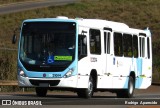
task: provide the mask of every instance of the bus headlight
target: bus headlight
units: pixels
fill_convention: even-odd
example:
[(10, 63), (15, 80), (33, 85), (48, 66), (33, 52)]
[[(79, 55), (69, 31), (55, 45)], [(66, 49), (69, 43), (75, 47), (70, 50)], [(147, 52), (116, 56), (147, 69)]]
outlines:
[(69, 69), (69, 71), (64, 75), (64, 79), (65, 78), (71, 77), (73, 72), (74, 72), (74, 68), (73, 68)]
[(26, 77), (26, 76), (25, 72), (21, 69), (18, 69), (19, 73), (20, 76), (25, 77)]

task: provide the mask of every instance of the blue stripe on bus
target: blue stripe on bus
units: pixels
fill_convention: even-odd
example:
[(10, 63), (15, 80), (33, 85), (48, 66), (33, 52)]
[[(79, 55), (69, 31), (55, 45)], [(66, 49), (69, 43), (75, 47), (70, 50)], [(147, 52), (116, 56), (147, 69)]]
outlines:
[(128, 85), (129, 77), (126, 77), (126, 80), (124, 85), (123, 88), (128, 88)]
[(142, 84), (143, 80), (144, 79), (139, 76), (142, 75), (142, 61), (143, 63), (142, 58), (138, 58), (140, 59), (137, 59), (137, 68), (138, 74), (137, 72), (138, 76), (138, 81), (137, 79), (138, 83), (136, 88), (140, 88)]
[[(136, 88), (140, 88), (143, 82), (143, 79), (145, 78), (141, 77), (142, 73), (142, 61), (143, 63), (142, 58), (138, 58), (136, 61), (137, 67), (137, 72), (138, 78), (135, 83), (136, 83), (135, 87), (136, 85)], [(123, 88), (128, 88), (128, 85), (129, 77), (127, 77), (124, 85)]]

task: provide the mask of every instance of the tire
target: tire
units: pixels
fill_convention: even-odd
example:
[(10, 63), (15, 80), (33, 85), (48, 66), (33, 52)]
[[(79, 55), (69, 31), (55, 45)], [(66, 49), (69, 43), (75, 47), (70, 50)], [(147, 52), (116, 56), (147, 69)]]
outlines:
[(47, 88), (41, 88), (43, 87), (39, 88), (41, 87), (36, 87), (35, 91), (36, 89), (36, 95), (39, 97), (45, 97), (47, 93)]
[(135, 85), (135, 83), (132, 76), (131, 78), (130, 76), (129, 80), (128, 89), (126, 93), (127, 93), (126, 97), (128, 98), (132, 98), (134, 93)]
[(93, 79), (91, 75), (88, 82), (88, 88), (79, 90), (77, 92), (78, 97), (83, 98), (91, 98), (93, 96), (94, 86)]
[(123, 89), (118, 91), (117, 93), (117, 97), (120, 98), (132, 98), (134, 93), (135, 85), (135, 81), (134, 83), (133, 77), (130, 76), (129, 78), (128, 85), (128, 89)]

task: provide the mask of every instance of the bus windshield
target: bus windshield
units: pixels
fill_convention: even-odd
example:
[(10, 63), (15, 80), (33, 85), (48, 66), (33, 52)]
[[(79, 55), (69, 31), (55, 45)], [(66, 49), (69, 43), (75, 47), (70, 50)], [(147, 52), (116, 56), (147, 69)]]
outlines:
[(68, 67), (73, 61), (75, 58), (75, 53), (76, 27), (76, 23), (72, 22), (24, 22), (23, 25), (21, 38), (20, 45), (20, 49), (19, 56), (20, 60), (26, 69), (30, 71), (34, 71), (45, 72), (43, 71), (51, 72), (62, 71)]

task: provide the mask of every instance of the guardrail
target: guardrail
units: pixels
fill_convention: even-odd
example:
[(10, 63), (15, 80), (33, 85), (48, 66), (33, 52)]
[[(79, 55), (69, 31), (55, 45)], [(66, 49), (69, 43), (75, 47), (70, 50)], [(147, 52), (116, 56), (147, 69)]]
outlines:
[[(18, 86), (18, 82), (16, 81), (12, 81), (0, 80), (0, 86)], [(153, 82), (152, 85), (160, 85), (160, 82)]]
[[(3, 91), (3, 87), (6, 86), (11, 86), (13, 89), (14, 90), (17, 85), (18, 88), (18, 81), (12, 80), (0, 80), (0, 92)], [(22, 88), (22, 92), (24, 92), (28, 89)]]
[(16, 81), (12, 81), (0, 80), (0, 86), (18, 86), (18, 82)]
[[(13, 87), (13, 91), (14, 89), (14, 87), (18, 86), (18, 81), (15, 81), (11, 80), (13, 81), (5, 80), (0, 80), (0, 93), (2, 90), (4, 85), (5, 86), (9, 86)], [(153, 82), (152, 85), (160, 86), (160, 82)], [(24, 88), (23, 89), (22, 87), (22, 92), (24, 92), (28, 90)]]

